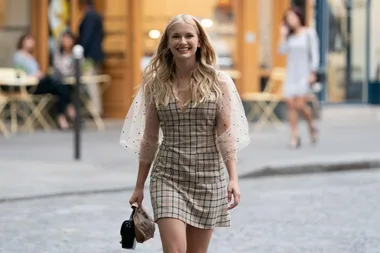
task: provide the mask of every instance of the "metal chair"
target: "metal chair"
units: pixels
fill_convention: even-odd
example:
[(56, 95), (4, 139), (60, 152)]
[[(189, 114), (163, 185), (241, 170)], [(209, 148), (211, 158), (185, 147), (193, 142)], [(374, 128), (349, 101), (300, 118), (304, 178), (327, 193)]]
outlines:
[(268, 80), (263, 91), (264, 92), (245, 93), (242, 97), (245, 102), (251, 103), (251, 107), (247, 115), (248, 120), (252, 121), (258, 118), (257, 122), (257, 126), (260, 126), (265, 123), (279, 123), (281, 122), (275, 113), (275, 110), (279, 103), (283, 100), (282, 89), (282, 84), (285, 78), (285, 68), (274, 68), (271, 72)]
[(38, 83), (38, 79), (34, 77), (28, 77), (24, 71), (11, 68), (0, 68), (0, 85), (6, 88), (6, 92), (2, 92), (2, 97), (6, 98), (4, 107), (9, 104), (9, 112), (4, 118), (10, 116), (11, 122), (11, 132), (13, 133), (17, 132), (19, 127), (18, 118), (20, 116), (24, 124), (22, 128), (30, 132), (34, 131), (33, 123), (36, 119), (45, 130), (49, 130), (50, 126), (47, 120), (45, 113), (47, 103), (51, 98), (50, 94), (38, 95), (32, 94)]

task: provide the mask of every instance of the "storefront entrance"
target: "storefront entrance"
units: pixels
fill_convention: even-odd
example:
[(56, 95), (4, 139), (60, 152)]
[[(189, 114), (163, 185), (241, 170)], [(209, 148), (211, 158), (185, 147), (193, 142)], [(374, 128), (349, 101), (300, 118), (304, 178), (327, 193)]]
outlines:
[[(174, 16), (180, 13), (188, 13), (198, 17), (210, 36), (219, 57), (220, 68), (240, 74), (234, 76), (237, 87), (240, 93), (255, 92), (262, 90), (263, 83), (273, 67), (285, 67), (285, 58), (277, 53), (278, 33), (284, 11), (294, 3), (290, 0), (199, 0), (189, 1), (167, 0), (94, 0), (96, 9), (100, 11), (104, 17), (104, 24), (106, 37), (103, 45), (106, 57), (103, 71), (109, 74), (112, 79), (112, 84), (103, 95), (104, 117), (123, 118), (127, 112), (133, 96), (136, 92), (135, 87), (139, 84), (142, 70), (149, 60), (158, 44), (158, 40), (167, 22)], [(49, 65), (49, 49), (57, 35), (68, 26), (73, 32), (77, 32), (82, 15), (78, 0), (31, 0), (30, 28), (37, 39), (37, 46), (36, 57), (45, 71)], [(305, 0), (304, 8), (306, 9), (308, 20), (312, 21), (312, 1)]]
[[(328, 16), (329, 18), (329, 27), (327, 51), (327, 81), (328, 85), (325, 94), (325, 101), (331, 103), (340, 103), (344, 102), (351, 103), (360, 103), (367, 102), (367, 78), (368, 60), (366, 55), (367, 41), (369, 37), (366, 20), (369, 6), (363, 1), (351, 0), (353, 1), (335, 0), (328, 0), (329, 10)], [(350, 61), (351, 70), (347, 73), (347, 66)]]

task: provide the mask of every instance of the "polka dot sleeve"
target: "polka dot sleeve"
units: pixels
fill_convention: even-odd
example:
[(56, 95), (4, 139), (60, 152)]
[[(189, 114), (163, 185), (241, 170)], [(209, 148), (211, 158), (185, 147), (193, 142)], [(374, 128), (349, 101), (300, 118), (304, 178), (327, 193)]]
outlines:
[(249, 127), (244, 108), (237, 90), (233, 81), (229, 75), (220, 71), (219, 78), (222, 92), (222, 96), (218, 102), (217, 124), (216, 128), (217, 134), (217, 140), (220, 152), (225, 162), (231, 159), (237, 160), (237, 152), (245, 147), (250, 143), (249, 132)]
[(159, 138), (159, 122), (155, 105), (148, 95), (145, 95), (141, 89), (136, 95), (125, 119), (120, 138), (120, 144), (129, 151), (131, 151), (138, 156), (138, 161), (145, 163), (151, 163), (154, 159), (158, 148)]

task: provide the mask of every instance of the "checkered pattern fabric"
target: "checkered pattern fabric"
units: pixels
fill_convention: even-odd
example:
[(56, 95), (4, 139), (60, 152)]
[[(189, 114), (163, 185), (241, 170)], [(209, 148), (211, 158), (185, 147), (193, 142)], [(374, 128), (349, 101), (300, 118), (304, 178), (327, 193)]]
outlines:
[(193, 107), (191, 103), (185, 110), (180, 110), (176, 103), (172, 102), (165, 108), (158, 108), (157, 113), (164, 138), (163, 139), (152, 167), (150, 186), (151, 199), (155, 220), (162, 218), (177, 218), (194, 227), (205, 229), (210, 229), (216, 227), (230, 226), (230, 216), (228, 210), (227, 190), (224, 164), (216, 143), (216, 136), (215, 129), (217, 109), (216, 102), (206, 102)]

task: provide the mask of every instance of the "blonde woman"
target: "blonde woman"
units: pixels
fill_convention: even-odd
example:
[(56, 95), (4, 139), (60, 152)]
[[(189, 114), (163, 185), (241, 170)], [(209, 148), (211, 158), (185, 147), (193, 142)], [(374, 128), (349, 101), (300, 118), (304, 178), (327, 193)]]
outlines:
[[(169, 253), (206, 253), (214, 227), (226, 227), (230, 225), (229, 210), (237, 206), (240, 200), (240, 192), (236, 167), (237, 151), (249, 144), (248, 125), (242, 104), (234, 84), (228, 74), (216, 70), (216, 55), (204, 30), (196, 18), (188, 15), (178, 15), (169, 22), (161, 39), (156, 53), (145, 70), (139, 91), (125, 120), (120, 141), (123, 146), (139, 155), (139, 169), (135, 189), (130, 199), (131, 204), (137, 202), (141, 207), (144, 185), (151, 167), (150, 184), (150, 192), (155, 221), (158, 225), (164, 252)], [(226, 167), (229, 179), (227, 184), (225, 172)]]

